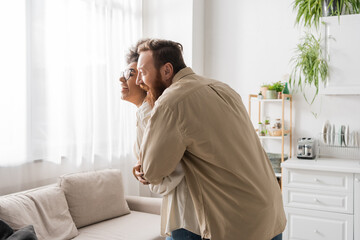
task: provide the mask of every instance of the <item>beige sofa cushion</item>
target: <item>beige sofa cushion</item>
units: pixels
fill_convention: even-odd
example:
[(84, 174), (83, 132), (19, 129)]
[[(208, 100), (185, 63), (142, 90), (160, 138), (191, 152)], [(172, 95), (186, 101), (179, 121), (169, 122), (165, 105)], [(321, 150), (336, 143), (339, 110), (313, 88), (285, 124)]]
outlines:
[(0, 218), (14, 229), (19, 229), (28, 225), (33, 225), (37, 236), (39, 240), (58, 239), (58, 240), (69, 239), (77, 236), (78, 232), (69, 212), (67, 203), (63, 192), (59, 187), (53, 186), (49, 186), (41, 188), (35, 189), (24, 192), (4, 196), (0, 197)]
[(120, 216), (130, 213), (130, 211), (124, 196), (122, 177), (120, 170), (110, 169), (105, 170), (77, 173), (64, 175), (59, 178), (59, 185), (64, 191), (71, 215), (77, 227), (80, 228), (101, 221)]
[(160, 215), (158, 215), (134, 211), (131, 211), (131, 214), (105, 221), (92, 225), (81, 228), (79, 230), (80, 234), (73, 240), (87, 240), (91, 239), (102, 240), (163, 240), (166, 238), (160, 236), (160, 223), (161, 219)]
[(135, 196), (126, 196), (125, 198), (131, 211), (136, 211), (154, 214), (160, 215), (161, 211), (162, 198), (145, 197)]

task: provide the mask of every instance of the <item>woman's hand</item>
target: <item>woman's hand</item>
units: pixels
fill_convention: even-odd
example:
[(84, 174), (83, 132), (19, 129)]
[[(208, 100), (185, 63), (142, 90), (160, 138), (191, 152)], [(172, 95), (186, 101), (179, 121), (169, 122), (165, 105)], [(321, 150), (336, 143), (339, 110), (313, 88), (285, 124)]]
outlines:
[(133, 167), (133, 174), (137, 180), (141, 182), (142, 184), (147, 185), (150, 183), (143, 177), (144, 173), (141, 170), (141, 166), (140, 162), (136, 162), (138, 163)]

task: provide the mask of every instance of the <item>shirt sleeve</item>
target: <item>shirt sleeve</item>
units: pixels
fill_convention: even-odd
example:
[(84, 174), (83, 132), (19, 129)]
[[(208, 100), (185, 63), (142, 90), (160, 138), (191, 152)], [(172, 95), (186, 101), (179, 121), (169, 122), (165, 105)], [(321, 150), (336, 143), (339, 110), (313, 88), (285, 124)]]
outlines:
[(153, 113), (149, 121), (145, 131), (140, 151), (140, 160), (145, 179), (147, 179), (150, 183), (155, 185), (161, 183), (164, 177), (169, 176), (175, 169), (181, 160), (186, 149), (180, 130), (179, 114), (177, 110), (176, 114), (172, 110), (165, 106), (160, 105), (153, 108)]
[(151, 184), (149, 186), (150, 190), (154, 193), (159, 194), (164, 196), (168, 194), (174, 189), (175, 189), (180, 182), (181, 182), (184, 177), (184, 172), (181, 163), (179, 163), (176, 167), (175, 171), (173, 172), (168, 176), (164, 178), (163, 179), (160, 184), (155, 185)]

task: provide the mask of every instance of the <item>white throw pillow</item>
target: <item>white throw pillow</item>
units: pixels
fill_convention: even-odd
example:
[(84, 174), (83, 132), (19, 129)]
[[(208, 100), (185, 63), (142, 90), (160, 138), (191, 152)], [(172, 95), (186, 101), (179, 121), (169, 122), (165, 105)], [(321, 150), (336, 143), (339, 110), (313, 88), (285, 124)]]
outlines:
[(124, 196), (122, 177), (120, 170), (110, 169), (105, 170), (68, 174), (61, 176), (59, 180), (59, 186), (63, 189), (69, 206), (69, 210), (76, 226), (79, 228), (101, 221), (120, 216), (130, 213), (130, 211)]
[(70, 239), (78, 235), (78, 231), (70, 215), (66, 199), (63, 192), (59, 187), (53, 186), (48, 186), (41, 188), (35, 189), (23, 192), (0, 197), (0, 219), (1, 219), (14, 229), (19, 229), (29, 225), (33, 225), (36, 234), (39, 240), (49, 240), (47, 239), (59, 240)]

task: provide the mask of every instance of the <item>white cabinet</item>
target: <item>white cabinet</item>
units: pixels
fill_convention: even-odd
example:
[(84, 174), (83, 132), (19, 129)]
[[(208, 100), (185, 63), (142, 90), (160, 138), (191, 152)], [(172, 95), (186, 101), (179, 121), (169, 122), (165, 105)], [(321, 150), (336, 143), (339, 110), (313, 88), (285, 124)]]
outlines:
[(354, 239), (356, 240), (360, 240), (360, 175), (358, 172), (356, 175), (355, 173), (354, 190), (354, 227), (355, 225), (354, 232)]
[(331, 159), (303, 160), (290, 159), (282, 164), (283, 170), (283, 198), (285, 210), (288, 222), (283, 235), (284, 240), (343, 240), (360, 240), (360, 160)]
[(322, 26), (325, 46), (324, 47), (326, 56), (327, 54), (330, 74), (327, 80), (326, 87), (320, 89), (320, 94), (335, 95), (360, 95), (359, 69), (358, 64), (360, 61), (360, 33), (359, 29), (360, 21), (360, 14), (353, 14), (349, 15), (343, 15), (339, 18), (336, 16), (322, 18)]
[(306, 240), (304, 239), (313, 240), (346, 240), (353, 239), (353, 216), (346, 214), (337, 214), (326, 212), (296, 208), (286, 208), (286, 214), (288, 222), (288, 226), (283, 235), (283, 239), (300, 240)]

